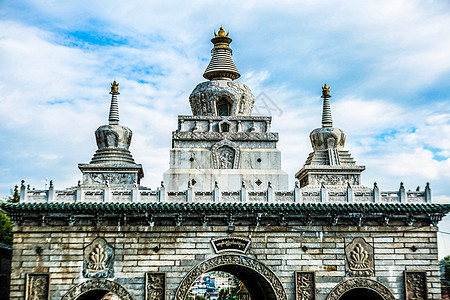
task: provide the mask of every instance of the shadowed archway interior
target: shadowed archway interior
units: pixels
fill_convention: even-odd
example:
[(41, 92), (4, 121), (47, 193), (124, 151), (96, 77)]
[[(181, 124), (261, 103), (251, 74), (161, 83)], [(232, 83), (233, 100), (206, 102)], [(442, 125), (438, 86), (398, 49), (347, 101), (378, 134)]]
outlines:
[(349, 291), (340, 297), (340, 300), (352, 300), (356, 299), (373, 300), (383, 300), (383, 297), (382, 297), (376, 292), (372, 290), (364, 288), (357, 288)]
[(79, 296), (76, 300), (101, 300), (108, 292), (109, 291), (103, 290), (91, 290)]

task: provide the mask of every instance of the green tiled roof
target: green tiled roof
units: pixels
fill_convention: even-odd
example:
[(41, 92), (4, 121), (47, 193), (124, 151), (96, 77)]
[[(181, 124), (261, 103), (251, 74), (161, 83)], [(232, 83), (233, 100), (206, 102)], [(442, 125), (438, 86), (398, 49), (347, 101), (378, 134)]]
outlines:
[(44, 211), (51, 212), (88, 211), (147, 212), (145, 211), (162, 212), (172, 212), (176, 211), (197, 212), (263, 212), (310, 213), (336, 213), (340, 214), (345, 213), (442, 213), (447, 214), (450, 210), (450, 204), (427, 204), (397, 203), (393, 204), (381, 203), (272, 203), (169, 203), (165, 202), (149, 203), (136, 202), (118, 203), (92, 203), (82, 202), (60, 203), (55, 202), (51, 203), (47, 202), (35, 203), (1, 203), (0, 207), (9, 212)]

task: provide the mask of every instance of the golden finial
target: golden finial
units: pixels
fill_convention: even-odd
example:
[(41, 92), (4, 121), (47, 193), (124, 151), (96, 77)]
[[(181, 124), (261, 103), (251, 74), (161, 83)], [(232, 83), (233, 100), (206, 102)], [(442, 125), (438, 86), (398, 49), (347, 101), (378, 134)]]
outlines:
[(221, 26), (217, 34), (214, 32), (215, 37), (228, 37), (229, 33), (229, 32), (225, 34), (225, 32), (222, 26)]
[(114, 81), (111, 85), (111, 93), (118, 93), (118, 88), (119, 84), (114, 80)]
[(322, 88), (322, 97), (327, 96), (329, 97), (330, 95), (330, 89), (326, 84), (325, 82), (325, 84)]

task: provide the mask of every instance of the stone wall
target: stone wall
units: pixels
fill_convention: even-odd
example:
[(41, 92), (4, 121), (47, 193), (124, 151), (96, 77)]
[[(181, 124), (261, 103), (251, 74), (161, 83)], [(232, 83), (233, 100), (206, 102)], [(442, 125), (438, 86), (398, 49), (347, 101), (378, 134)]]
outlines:
[(295, 300), (294, 271), (314, 271), (316, 276), (316, 295), (318, 300), (323, 300), (337, 284), (351, 277), (347, 271), (345, 248), (357, 237), (361, 237), (374, 248), (374, 276), (367, 277), (388, 287), (397, 299), (404, 299), (404, 271), (425, 271), (427, 276), (428, 299), (437, 299), (441, 297), (437, 248), (436, 227), (392, 226), (289, 226), (285, 227), (265, 226), (236, 226), (234, 232), (229, 234), (227, 226), (118, 226), (15, 226), (14, 231), (14, 243), (11, 282), (11, 300), (24, 299), (26, 274), (35, 273), (50, 273), (50, 299), (60, 299), (71, 287), (89, 279), (83, 277), (83, 250), (98, 237), (104, 238), (114, 249), (114, 280), (120, 283), (138, 300), (144, 300), (144, 280), (146, 272), (165, 272), (167, 283), (166, 299), (173, 299), (175, 292), (183, 278), (192, 268), (210, 258), (218, 256), (212, 246), (211, 240), (220, 237), (241, 237), (252, 241), (246, 255), (261, 262), (271, 268), (281, 281), (290, 300)]

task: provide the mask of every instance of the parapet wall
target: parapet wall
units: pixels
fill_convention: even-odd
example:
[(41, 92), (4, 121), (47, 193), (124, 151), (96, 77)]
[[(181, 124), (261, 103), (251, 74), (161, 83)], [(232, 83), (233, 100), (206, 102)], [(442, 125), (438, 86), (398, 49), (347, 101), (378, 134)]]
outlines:
[(26, 187), (23, 181), (20, 196), (21, 201), (40, 202), (71, 202), (75, 201), (98, 202), (132, 202), (137, 201), (148, 202), (249, 202), (290, 203), (294, 202), (301, 203), (345, 203), (349, 202), (362, 203), (431, 203), (431, 192), (428, 183), (424, 191), (406, 191), (402, 184), (398, 191), (382, 191), (376, 186), (372, 189), (359, 186), (355, 186), (328, 188), (326, 186), (301, 188), (297, 187), (289, 191), (276, 191), (269, 185), (266, 190), (258, 191), (249, 190), (243, 185), (240, 190), (232, 191), (223, 191), (217, 185), (214, 190), (206, 191), (200, 191), (191, 186), (182, 191), (168, 192), (163, 185), (155, 190), (145, 189), (135, 186), (130, 189), (106, 186), (102, 187), (90, 188), (80, 186), (72, 189), (56, 190), (52, 186), (46, 190), (37, 190)]

